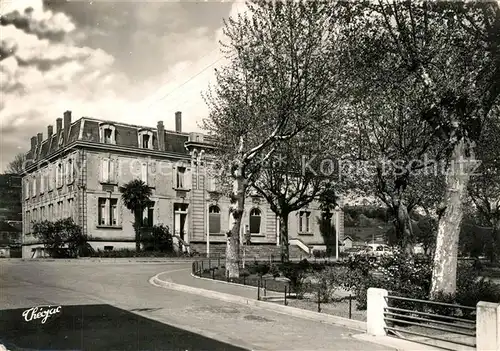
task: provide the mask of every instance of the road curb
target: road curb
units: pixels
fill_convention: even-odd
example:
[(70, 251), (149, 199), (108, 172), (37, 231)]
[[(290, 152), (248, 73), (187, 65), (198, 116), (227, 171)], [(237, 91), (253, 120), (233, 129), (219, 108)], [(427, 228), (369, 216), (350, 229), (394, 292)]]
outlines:
[(359, 340), (393, 348), (400, 351), (442, 351), (442, 348), (435, 347), (410, 341), (388, 336), (374, 336), (366, 334), (356, 334), (351, 336)]
[[(221, 280), (213, 279), (202, 277), (200, 277), (192, 273), (191, 274), (192, 277), (197, 279), (209, 281), (218, 283), (223, 284), (231, 285), (245, 288), (257, 291), (258, 288), (254, 286), (249, 285), (245, 285)], [(267, 291), (272, 291), (270, 290), (269, 290)]]
[(164, 281), (157, 277), (165, 272), (162, 272), (149, 279), (150, 284), (160, 287), (185, 292), (194, 294), (223, 301), (246, 305), (257, 307), (292, 316), (348, 328), (364, 332), (366, 329), (366, 322), (359, 321), (331, 315), (310, 311), (288, 306), (281, 305), (274, 303), (252, 299), (230, 294), (223, 293), (205, 289)]

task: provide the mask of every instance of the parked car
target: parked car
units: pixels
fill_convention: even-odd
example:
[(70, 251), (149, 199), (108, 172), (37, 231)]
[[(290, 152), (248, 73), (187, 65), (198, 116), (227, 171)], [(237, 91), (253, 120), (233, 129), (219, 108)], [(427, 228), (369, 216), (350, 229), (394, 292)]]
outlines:
[(387, 245), (383, 244), (367, 244), (363, 250), (358, 253), (359, 255), (366, 256), (371, 260), (374, 261), (383, 256), (392, 255), (393, 253), (392, 248)]

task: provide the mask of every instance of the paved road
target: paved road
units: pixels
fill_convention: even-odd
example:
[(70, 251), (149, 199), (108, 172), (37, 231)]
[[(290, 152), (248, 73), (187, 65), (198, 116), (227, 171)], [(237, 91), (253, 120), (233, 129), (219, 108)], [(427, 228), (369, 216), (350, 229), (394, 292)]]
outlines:
[[(177, 272), (184, 270), (189, 273), (190, 263), (174, 264), (149, 263), (68, 261), (64, 262), (20, 261), (0, 261), (0, 308), (4, 310), (8, 309), (23, 309), (40, 305), (62, 306), (62, 310), (71, 306), (87, 305), (81, 310), (95, 316), (100, 304), (109, 323), (115, 323), (117, 316), (124, 311), (130, 311), (136, 320), (138, 315), (166, 324), (166, 333), (177, 333), (170, 327), (175, 327), (242, 348), (256, 350), (387, 350), (390, 348), (362, 342), (351, 337), (354, 332), (346, 329), (251, 307), (237, 305), (195, 295), (154, 287), (148, 283), (149, 278), (160, 272), (168, 271)], [(112, 349), (177, 349), (166, 342), (161, 346), (146, 343), (146, 339), (137, 337), (139, 327), (134, 330), (127, 326), (125, 334), (134, 336), (134, 345), (126, 348), (114, 347)], [(230, 349), (227, 345), (207, 344), (202, 347), (195, 343), (185, 349), (200, 350)], [(85, 350), (97, 350), (104, 349), (87, 341)], [(159, 327), (156, 323), (150, 338), (159, 337), (155, 333)], [(120, 325), (115, 325), (114, 334), (119, 335)], [(20, 329), (13, 324), (6, 324), (11, 329)], [(0, 315), (7, 316), (5, 310)], [(183, 339), (192, 339), (189, 335)]]

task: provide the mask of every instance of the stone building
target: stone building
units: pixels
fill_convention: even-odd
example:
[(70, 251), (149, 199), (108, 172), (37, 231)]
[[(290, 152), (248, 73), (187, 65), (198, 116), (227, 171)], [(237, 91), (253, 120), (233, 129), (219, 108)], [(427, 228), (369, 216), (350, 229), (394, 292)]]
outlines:
[[(182, 132), (182, 112), (175, 112), (175, 131), (165, 130), (162, 120), (153, 128), (83, 117), (73, 122), (71, 112), (67, 110), (61, 118), (56, 119), (56, 129), (48, 125), (46, 139), (41, 132), (31, 138), (31, 147), (26, 156), (29, 161), (23, 180), (22, 208), (23, 212), (23, 257), (30, 257), (42, 245), (32, 234), (33, 222), (43, 220), (55, 220), (70, 217), (82, 227), (82, 231), (89, 236), (89, 242), (95, 249), (110, 250), (135, 247), (133, 224), (133, 214), (123, 206), (119, 186), (139, 177), (152, 188), (152, 206), (144, 211), (145, 225), (165, 224), (172, 230), (178, 242), (182, 242), (187, 250), (205, 253), (223, 252), (230, 223), (229, 210), (230, 201), (218, 192), (214, 180), (207, 176), (206, 166), (213, 146), (204, 134)], [(251, 231), (252, 242), (247, 251), (249, 255), (279, 254), (279, 242), (276, 216), (262, 198), (253, 196), (248, 199), (242, 229)], [(308, 255), (312, 247), (324, 245), (313, 218), (318, 216), (318, 210), (311, 204), (310, 208), (290, 216), (290, 239), (295, 251)]]

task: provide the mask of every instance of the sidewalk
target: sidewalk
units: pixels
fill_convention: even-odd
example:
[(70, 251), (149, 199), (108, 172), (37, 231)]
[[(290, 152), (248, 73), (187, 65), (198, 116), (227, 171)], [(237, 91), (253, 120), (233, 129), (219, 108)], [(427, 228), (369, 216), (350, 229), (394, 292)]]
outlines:
[[(286, 306), (282, 303), (275, 303), (257, 300), (257, 287), (244, 286), (237, 284), (197, 277), (191, 275), (191, 268), (177, 271), (161, 273), (152, 278), (151, 282), (165, 283), (164, 287), (182, 291), (228, 302), (249, 305), (260, 309), (287, 315), (290, 322), (297, 317), (307, 324), (309, 330), (329, 328), (331, 334), (343, 335), (344, 348), (340, 347), (339, 349), (364, 349), (379, 350), (381, 345), (383, 350), (419, 351), (426, 350), (439, 350), (432, 347), (400, 339), (388, 337), (375, 337), (365, 334), (367, 323), (321, 313), (314, 312)], [(284, 298), (282, 293), (268, 292), (267, 296)], [(326, 349), (334, 350), (338, 348), (333, 346)], [(344, 338), (352, 338), (350, 343)], [(309, 345), (314, 346), (314, 342)], [(320, 349), (325, 349), (323, 345)], [(175, 284), (169, 287), (171, 283)]]

